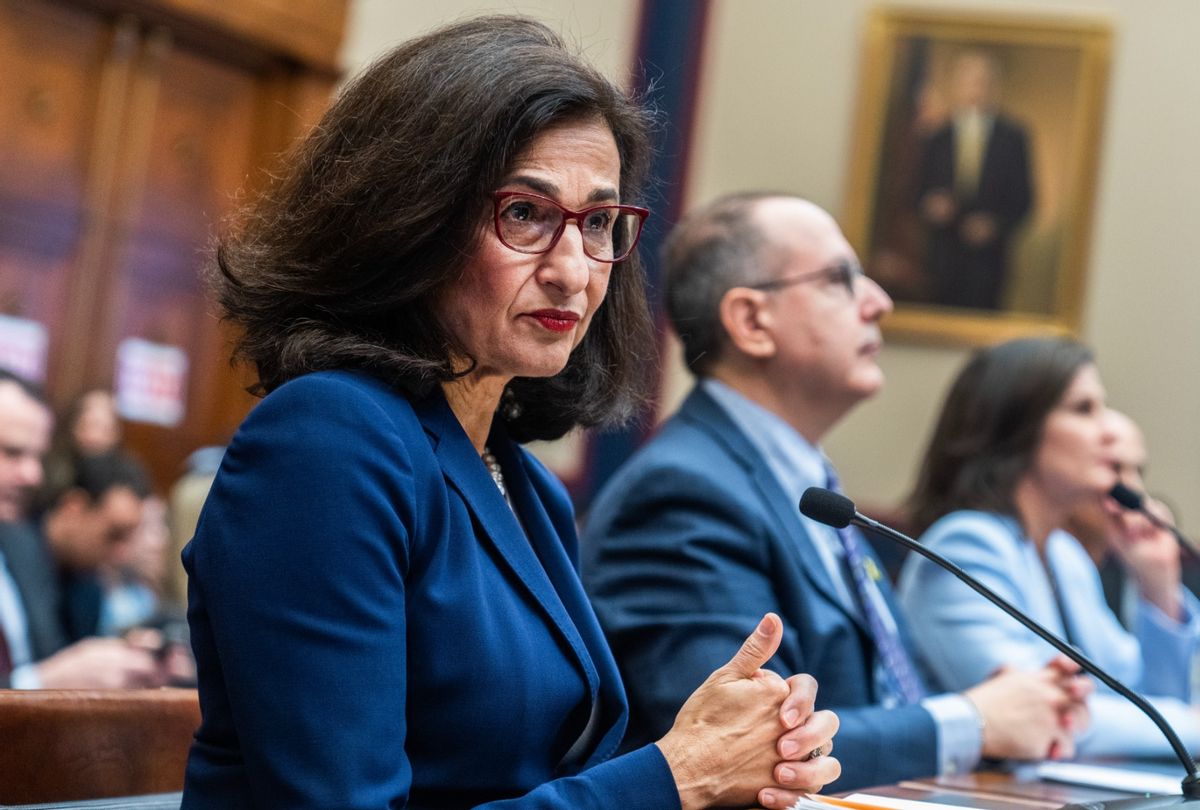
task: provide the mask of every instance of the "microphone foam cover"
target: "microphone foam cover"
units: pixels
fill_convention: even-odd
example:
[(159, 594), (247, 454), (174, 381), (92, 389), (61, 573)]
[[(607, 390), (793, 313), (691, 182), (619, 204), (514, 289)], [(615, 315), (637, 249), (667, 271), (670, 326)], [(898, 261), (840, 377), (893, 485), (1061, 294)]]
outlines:
[(840, 529), (848, 526), (855, 515), (855, 505), (849, 498), (827, 489), (816, 487), (810, 487), (803, 494), (798, 507), (802, 514), (821, 523)]
[(1109, 491), (1109, 496), (1113, 498), (1119, 504), (1126, 509), (1138, 511), (1143, 508), (1143, 496), (1139, 493), (1119, 482)]

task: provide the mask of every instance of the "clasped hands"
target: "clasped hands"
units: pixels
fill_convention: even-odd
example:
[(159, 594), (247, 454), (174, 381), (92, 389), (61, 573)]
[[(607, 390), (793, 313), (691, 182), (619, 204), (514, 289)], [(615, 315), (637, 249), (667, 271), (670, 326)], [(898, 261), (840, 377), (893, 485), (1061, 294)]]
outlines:
[(730, 661), (718, 669), (691, 695), (678, 714), (672, 728), (657, 744), (671, 768), (684, 809), (718, 806), (745, 806), (757, 803), (766, 808), (788, 808), (803, 794), (814, 792), (839, 777), (842, 768), (835, 758), (828, 756), (839, 722), (834, 712), (814, 710), (817, 682), (808, 675), (794, 675), (786, 679), (762, 668), (778, 649), (783, 633), (781, 618), (769, 612)]
[(1088, 726), (1090, 719), (1086, 702), (1095, 685), (1089, 679), (1080, 675), (1080, 666), (1064, 656), (1058, 655), (1039, 670), (1021, 671), (1009, 666), (1000, 667), (989, 679), (963, 693), (978, 711), (982, 722), (982, 755), (991, 758), (1031, 760), (1071, 758), (1074, 754), (1074, 737)]

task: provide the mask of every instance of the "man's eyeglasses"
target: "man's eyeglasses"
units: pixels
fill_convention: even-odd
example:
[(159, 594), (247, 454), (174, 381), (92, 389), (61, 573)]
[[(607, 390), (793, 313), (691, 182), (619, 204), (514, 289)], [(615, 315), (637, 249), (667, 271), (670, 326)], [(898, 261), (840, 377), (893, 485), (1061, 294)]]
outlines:
[(502, 243), (514, 251), (527, 254), (540, 254), (552, 250), (562, 236), (568, 220), (574, 220), (581, 232), (583, 251), (590, 258), (596, 261), (611, 263), (622, 261), (630, 255), (636, 245), (649, 209), (626, 205), (600, 205), (577, 211), (569, 210), (550, 198), (524, 192), (500, 191), (493, 194), (495, 232)]
[(864, 274), (864, 270), (858, 262), (842, 261), (836, 264), (814, 271), (742, 286), (752, 289), (767, 291), (775, 290), (801, 283), (823, 280), (841, 284), (852, 299), (856, 293), (856, 280)]

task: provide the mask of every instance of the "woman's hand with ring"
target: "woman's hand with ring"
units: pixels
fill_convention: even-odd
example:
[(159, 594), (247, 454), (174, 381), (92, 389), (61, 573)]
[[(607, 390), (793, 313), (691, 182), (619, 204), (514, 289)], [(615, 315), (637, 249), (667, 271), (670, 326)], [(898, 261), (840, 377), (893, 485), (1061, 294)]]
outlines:
[[(778, 740), (777, 751), (782, 761), (776, 765), (773, 774), (778, 785), (785, 789), (767, 788), (760, 792), (759, 801), (765, 808), (788, 807), (802, 794), (816, 792), (840, 776), (840, 763), (829, 755), (833, 747), (832, 740), (839, 727), (839, 720), (832, 711), (814, 711), (817, 683), (810, 675), (800, 674), (788, 677), (789, 695), (784, 702), (785, 731)], [(786, 721), (788, 709), (795, 706), (803, 708), (804, 719), (789, 727)]]

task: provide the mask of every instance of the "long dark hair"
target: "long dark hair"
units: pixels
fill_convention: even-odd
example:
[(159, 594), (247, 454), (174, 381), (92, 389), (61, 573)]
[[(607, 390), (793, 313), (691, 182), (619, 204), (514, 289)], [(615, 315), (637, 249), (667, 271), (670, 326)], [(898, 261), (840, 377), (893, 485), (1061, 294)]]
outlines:
[[(244, 214), (240, 227), (220, 242), (209, 278), (225, 317), (242, 327), (234, 357), (254, 364), (259, 378), (254, 393), (266, 393), (297, 376), (321, 369), (352, 368), (370, 371), (417, 397), (456, 377), (451, 357), (471, 357), (434, 316), (433, 302), (466, 267), (491, 208), (490, 196), (524, 148), (549, 127), (599, 119), (611, 129), (620, 155), (622, 200), (635, 203), (642, 196), (649, 164), (652, 115), (574, 54), (543, 24), (521, 17), (491, 16), (453, 24), (398, 46), (349, 84), (308, 137), (295, 150), (269, 191)], [(606, 300), (564, 370), (553, 378), (513, 380), (506, 396), (509, 433), (518, 440), (556, 438), (574, 426), (610, 423), (631, 416), (641, 401), (653, 343), (640, 260), (635, 256), (613, 268)]]
[(1042, 436), (1045, 421), (1081, 368), (1095, 361), (1090, 349), (1075, 341), (1056, 338), (1029, 338), (1015, 340), (977, 351), (952, 383), (921, 466), (916, 487), (909, 501), (915, 529), (920, 532), (947, 513), (961, 509), (976, 509), (1018, 517), (1013, 498), (1018, 479), (1029, 469)]

